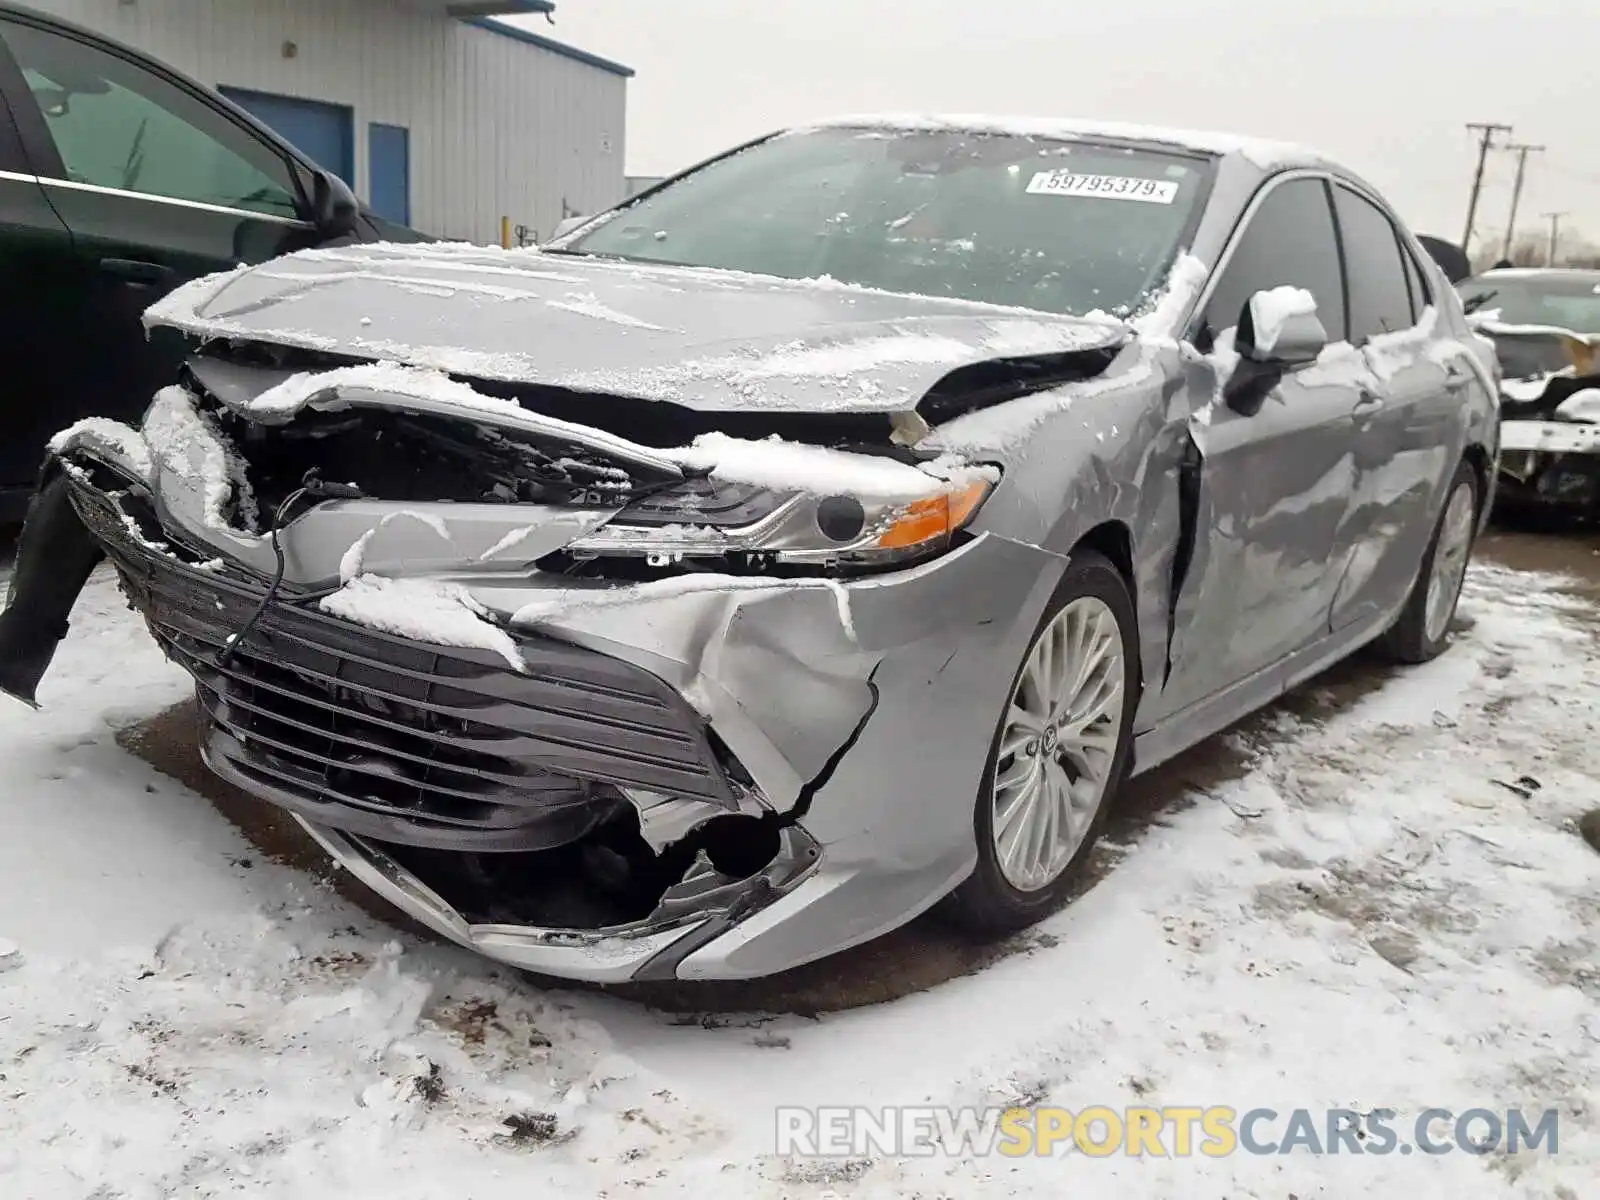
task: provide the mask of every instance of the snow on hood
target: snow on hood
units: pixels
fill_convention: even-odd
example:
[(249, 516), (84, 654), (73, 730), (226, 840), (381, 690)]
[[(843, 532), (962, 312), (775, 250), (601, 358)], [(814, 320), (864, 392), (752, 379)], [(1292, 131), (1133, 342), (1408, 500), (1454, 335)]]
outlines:
[(1517, 324), (1504, 322), (1498, 319), (1498, 308), (1480, 313), (1468, 314), (1468, 322), (1474, 328), (1491, 336), (1534, 337), (1557, 339), (1569, 339), (1584, 345), (1600, 348), (1600, 333), (1584, 333), (1560, 326), (1540, 324)]
[(949, 371), (986, 360), (1118, 347), (1134, 335), (1128, 325), (1106, 316), (1078, 318), (965, 301), (884, 292), (821, 280), (795, 281), (723, 271), (624, 263), (522, 250), (427, 244), (378, 244), (304, 251), (255, 268), (184, 284), (145, 312), (146, 326), (174, 328), (198, 337), (256, 340), (500, 381), (521, 382), (671, 401), (705, 411), (881, 412), (912, 408)]
[[(788, 441), (775, 436), (755, 441), (712, 432), (699, 435), (687, 446), (663, 449), (645, 447), (602, 431), (529, 411), (511, 401), (484, 395), (469, 385), (432, 370), (384, 362), (294, 375), (247, 400), (228, 403), (233, 410), (267, 425), (282, 424), (307, 407), (332, 412), (354, 402), (347, 389), (369, 393), (362, 403), (383, 400), (398, 408), (414, 406), (566, 437), (629, 460), (648, 460), (723, 481), (823, 496), (847, 492), (864, 500), (909, 502), (964, 488), (980, 479), (996, 479), (995, 472), (948, 457), (914, 465), (888, 458)], [(97, 427), (74, 435), (83, 441), (95, 436), (128, 456), (146, 452), (143, 440), (126, 427), (105, 421), (108, 432)], [(190, 473), (209, 494), (225, 498), (230, 480), (223, 460), (212, 455)], [(162, 401), (162, 414), (175, 403), (197, 421), (192, 395), (174, 387), (182, 400), (168, 395)], [(221, 498), (207, 502), (207, 512), (220, 511)]]
[(322, 371), (297, 373), (244, 402), (229, 406), (266, 425), (288, 420), (314, 402), (331, 408), (337, 404), (336, 396), (340, 389), (364, 389), (417, 399), (433, 399), (462, 410), (501, 417), (526, 411), (514, 401), (488, 396), (438, 371), (414, 368), (390, 362), (378, 362)]
[[(1600, 333), (1586, 333), (1555, 325), (1537, 324), (1511, 324), (1499, 319), (1500, 310), (1493, 309), (1468, 314), (1467, 321), (1473, 330), (1499, 343), (1497, 350), (1508, 371), (1514, 369), (1505, 354), (1506, 346), (1557, 344), (1565, 354), (1569, 365), (1554, 372), (1545, 371), (1535, 372), (1527, 377), (1548, 380), (1554, 374), (1588, 375), (1600, 369)], [(1521, 364), (1524, 375), (1526, 364)]]
[[(263, 425), (282, 425), (303, 410), (334, 411), (350, 407), (394, 407), (488, 420), (495, 424), (572, 440), (635, 463), (645, 462), (659, 466), (669, 461), (660, 452), (590, 426), (580, 425), (529, 410), (513, 400), (488, 395), (437, 370), (385, 361), (295, 374), (251, 396), (238, 395), (232, 388), (213, 388), (213, 393), (225, 406)], [(194, 370), (203, 385), (211, 387), (210, 363), (195, 363)]]

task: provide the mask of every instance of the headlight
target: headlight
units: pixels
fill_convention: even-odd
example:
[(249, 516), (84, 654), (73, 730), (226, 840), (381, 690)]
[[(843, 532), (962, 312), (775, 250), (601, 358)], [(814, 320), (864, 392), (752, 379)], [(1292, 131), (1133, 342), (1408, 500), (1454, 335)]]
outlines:
[(633, 503), (599, 531), (570, 543), (568, 552), (581, 556), (635, 556), (659, 563), (698, 558), (745, 557), (761, 562), (799, 566), (883, 566), (923, 558), (947, 550), (953, 535), (971, 521), (995, 485), (989, 480), (963, 481), (936, 496), (904, 502), (869, 500), (848, 495), (814, 496), (696, 478)]
[(1572, 421), (1600, 424), (1600, 387), (1588, 387), (1573, 393), (1560, 403), (1555, 410), (1555, 415), (1560, 419)]

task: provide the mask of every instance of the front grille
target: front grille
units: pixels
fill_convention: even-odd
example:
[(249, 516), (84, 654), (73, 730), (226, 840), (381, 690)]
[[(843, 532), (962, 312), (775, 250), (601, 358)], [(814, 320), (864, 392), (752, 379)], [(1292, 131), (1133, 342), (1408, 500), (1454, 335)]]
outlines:
[(517, 638), (528, 671), (519, 675), (492, 651), (424, 644), (366, 628), (286, 601), (275, 602), (225, 665), (218, 658), (229, 636), (244, 625), (264, 594), (261, 584), (182, 563), (142, 542), (122, 522), (119, 501), (75, 478), (74, 506), (116, 565), (127, 593), (169, 655), (195, 677), (204, 726), (203, 747), (213, 769), (251, 792), (331, 826), (409, 844), (480, 850), (527, 850), (573, 841), (625, 804), (616, 788), (630, 787), (731, 805), (733, 795), (698, 714), (664, 681), (620, 660), (542, 636)]

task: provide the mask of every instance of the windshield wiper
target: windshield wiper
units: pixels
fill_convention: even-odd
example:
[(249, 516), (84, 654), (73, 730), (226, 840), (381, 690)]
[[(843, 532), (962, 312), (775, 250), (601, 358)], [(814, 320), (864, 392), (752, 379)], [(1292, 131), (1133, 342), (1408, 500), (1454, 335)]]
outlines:
[(624, 262), (642, 262), (655, 260), (642, 260), (618, 253), (598, 252), (572, 248), (554, 247), (541, 247), (540, 252), (544, 254), (594, 258), (595, 259)]
[(1477, 311), (1489, 301), (1498, 295), (1498, 290), (1494, 289), (1470, 298), (1463, 303), (1463, 311), (1470, 314)]

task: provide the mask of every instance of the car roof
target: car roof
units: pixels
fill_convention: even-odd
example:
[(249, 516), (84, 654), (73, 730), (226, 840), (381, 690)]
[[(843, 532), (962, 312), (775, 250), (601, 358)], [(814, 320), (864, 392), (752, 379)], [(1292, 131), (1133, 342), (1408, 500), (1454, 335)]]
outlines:
[(825, 128), (857, 128), (914, 132), (927, 131), (977, 132), (1069, 140), (1103, 139), (1212, 156), (1239, 156), (1262, 170), (1273, 170), (1299, 166), (1333, 168), (1345, 174), (1351, 173), (1316, 150), (1292, 143), (1223, 132), (1190, 130), (1080, 118), (954, 114), (862, 114), (841, 116), (799, 127), (791, 132)]

